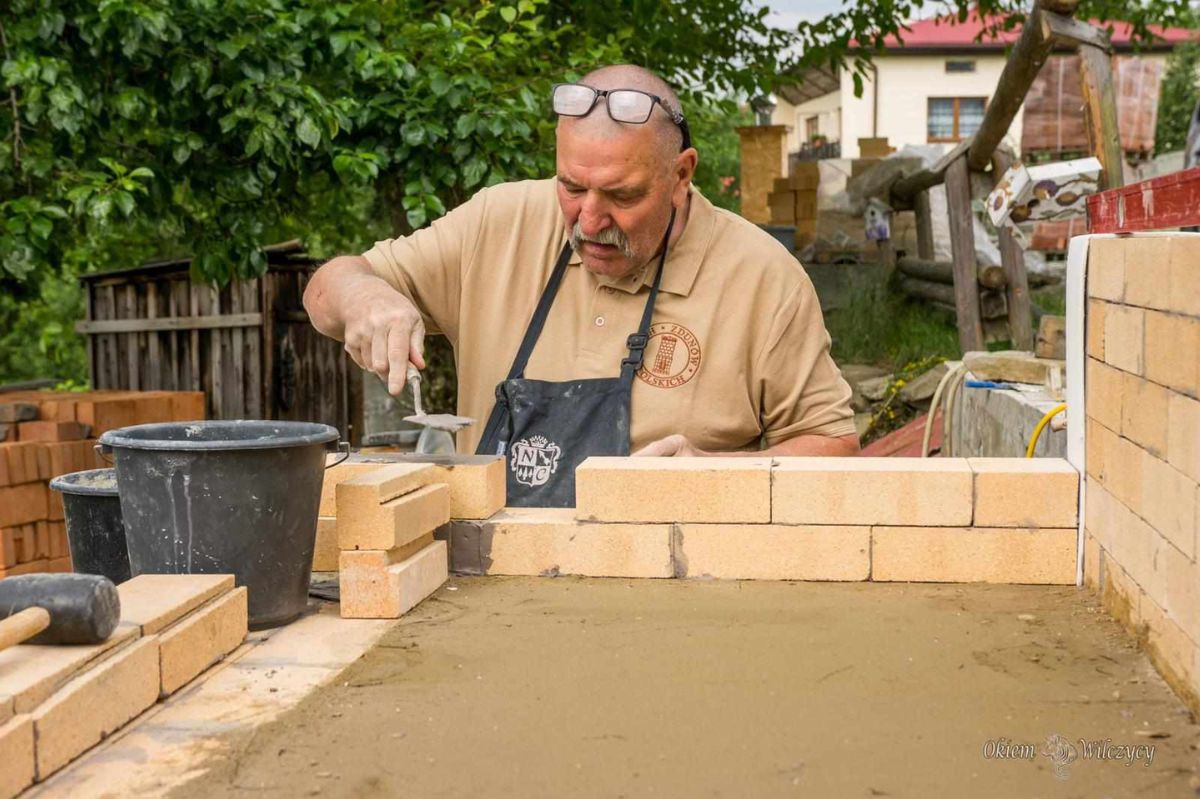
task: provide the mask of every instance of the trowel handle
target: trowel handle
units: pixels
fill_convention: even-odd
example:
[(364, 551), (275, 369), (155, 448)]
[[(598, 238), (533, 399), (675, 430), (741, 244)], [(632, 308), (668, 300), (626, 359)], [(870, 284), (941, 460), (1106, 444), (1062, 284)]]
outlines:
[(415, 366), (410, 363), (407, 368), (406, 375), (406, 381), (412, 390), (413, 396), (414, 410), (415, 414), (423, 416), (425, 412), (424, 411), (421, 398), (421, 376), (420, 372)]

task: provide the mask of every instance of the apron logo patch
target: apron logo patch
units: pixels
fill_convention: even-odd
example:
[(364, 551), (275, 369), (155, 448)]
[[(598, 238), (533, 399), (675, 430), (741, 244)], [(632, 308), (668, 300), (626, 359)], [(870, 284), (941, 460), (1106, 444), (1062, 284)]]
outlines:
[(698, 337), (687, 328), (673, 323), (659, 323), (651, 326), (643, 364), (636, 375), (644, 382), (657, 388), (675, 388), (683, 385), (692, 379), (698, 371), (701, 363), (701, 349)]
[(542, 436), (534, 436), (528, 439), (522, 439), (512, 445), (510, 467), (519, 483), (532, 487), (544, 485), (556, 471), (561, 452), (561, 447)]

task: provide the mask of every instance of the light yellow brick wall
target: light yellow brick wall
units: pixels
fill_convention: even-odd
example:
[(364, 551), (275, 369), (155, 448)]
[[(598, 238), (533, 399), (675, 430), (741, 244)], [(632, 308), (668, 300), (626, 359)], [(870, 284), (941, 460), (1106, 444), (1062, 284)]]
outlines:
[(738, 128), (740, 143), (740, 177), (741, 213), (744, 218), (757, 224), (768, 224), (771, 218), (768, 196), (773, 190), (774, 181), (786, 175), (787, 152), (786, 148), (788, 127), (781, 125), (751, 126)]
[(1200, 712), (1200, 565), (1197, 561), (1200, 502), (1200, 237), (1134, 237), (1094, 240), (1089, 251), (1086, 384), (1087, 424), (1085, 583), (1101, 593), (1105, 607), (1137, 636), (1163, 675), (1196, 712)]

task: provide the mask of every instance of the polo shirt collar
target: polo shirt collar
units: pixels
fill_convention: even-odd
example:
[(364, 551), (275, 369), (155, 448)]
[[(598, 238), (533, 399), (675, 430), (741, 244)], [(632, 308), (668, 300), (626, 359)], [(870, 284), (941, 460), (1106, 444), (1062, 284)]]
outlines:
[[(689, 296), (704, 256), (710, 245), (716, 218), (715, 209), (696, 187), (692, 186), (689, 190), (691, 205), (688, 221), (683, 233), (669, 250), (660, 287), (661, 291), (681, 296)], [(658, 262), (657, 255), (647, 266), (638, 271), (617, 280), (597, 278), (603, 284), (634, 295), (643, 286), (651, 287)], [(572, 251), (568, 264), (581, 265), (581, 259), (577, 252)]]

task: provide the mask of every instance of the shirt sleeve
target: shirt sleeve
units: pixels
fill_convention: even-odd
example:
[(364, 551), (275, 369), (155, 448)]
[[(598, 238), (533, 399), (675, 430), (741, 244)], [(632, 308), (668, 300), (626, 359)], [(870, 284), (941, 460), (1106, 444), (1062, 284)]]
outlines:
[(479, 192), (467, 202), (457, 207), (425, 227), (407, 236), (380, 241), (363, 254), (374, 273), (411, 300), (422, 314), (427, 332), (444, 334), (454, 343), (458, 337), (462, 279), (475, 247), (482, 223), (486, 201), (485, 192)]
[(851, 390), (830, 355), (830, 338), (826, 329), (816, 293), (806, 274), (783, 304), (771, 326), (766, 346), (758, 358), (757, 373), (760, 377), (762, 402), (761, 415), (767, 446), (801, 435), (837, 437), (856, 434), (850, 402)]

